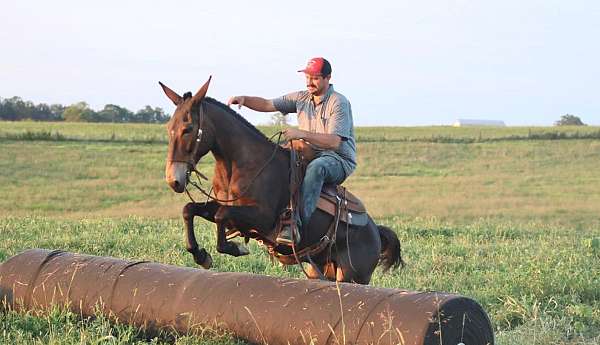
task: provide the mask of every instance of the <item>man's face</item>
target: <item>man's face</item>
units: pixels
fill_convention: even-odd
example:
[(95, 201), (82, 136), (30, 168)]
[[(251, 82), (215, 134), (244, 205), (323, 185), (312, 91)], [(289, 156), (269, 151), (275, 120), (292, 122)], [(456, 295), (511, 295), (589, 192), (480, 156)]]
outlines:
[(313, 75), (305, 74), (307, 90), (314, 96), (320, 96), (324, 95), (327, 90), (329, 84), (330, 76), (324, 77), (320, 75)]

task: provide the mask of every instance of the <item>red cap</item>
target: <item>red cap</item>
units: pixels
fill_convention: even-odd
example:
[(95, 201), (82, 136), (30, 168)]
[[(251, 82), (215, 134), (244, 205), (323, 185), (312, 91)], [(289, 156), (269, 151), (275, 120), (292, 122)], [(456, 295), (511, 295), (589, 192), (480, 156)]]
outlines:
[(319, 75), (326, 76), (330, 75), (332, 70), (329, 62), (325, 59), (321, 57), (316, 57), (309, 60), (305, 69), (300, 70), (297, 72), (303, 72), (310, 75)]

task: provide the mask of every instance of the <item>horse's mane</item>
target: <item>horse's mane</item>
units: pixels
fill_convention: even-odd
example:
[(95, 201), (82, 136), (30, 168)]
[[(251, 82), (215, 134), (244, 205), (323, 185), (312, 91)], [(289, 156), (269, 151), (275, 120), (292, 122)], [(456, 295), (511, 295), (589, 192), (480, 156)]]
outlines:
[(254, 133), (264, 139), (272, 143), (272, 141), (268, 138), (259, 130), (253, 125), (244, 118), (244, 117), (228, 106), (215, 99), (208, 97), (204, 97), (203, 101), (216, 106), (235, 118)]

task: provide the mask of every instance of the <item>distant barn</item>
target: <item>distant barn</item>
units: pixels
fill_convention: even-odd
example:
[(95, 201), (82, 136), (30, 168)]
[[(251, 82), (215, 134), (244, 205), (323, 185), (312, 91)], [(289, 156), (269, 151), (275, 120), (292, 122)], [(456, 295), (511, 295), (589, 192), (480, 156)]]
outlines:
[(495, 120), (490, 120), (468, 119), (458, 119), (453, 125), (454, 127), (473, 126), (489, 126), (504, 127), (506, 126), (504, 122), (503, 121)]

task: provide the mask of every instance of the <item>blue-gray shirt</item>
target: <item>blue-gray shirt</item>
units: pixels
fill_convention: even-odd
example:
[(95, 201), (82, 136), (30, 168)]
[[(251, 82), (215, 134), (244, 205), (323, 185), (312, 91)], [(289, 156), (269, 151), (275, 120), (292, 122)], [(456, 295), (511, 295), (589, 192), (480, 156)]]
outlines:
[(332, 84), (330, 84), (326, 93), (322, 96), (314, 96), (307, 91), (293, 92), (273, 100), (274, 107), (280, 112), (284, 114), (293, 113), (297, 113), (299, 129), (322, 134), (335, 134), (341, 137), (342, 140), (338, 149), (334, 151), (328, 150), (323, 150), (316, 147), (317, 152), (317, 156), (327, 155), (338, 159), (342, 164), (345, 173), (347, 178), (353, 172), (356, 167), (356, 147), (354, 135), (352, 114), (350, 102), (341, 94), (335, 91)]

